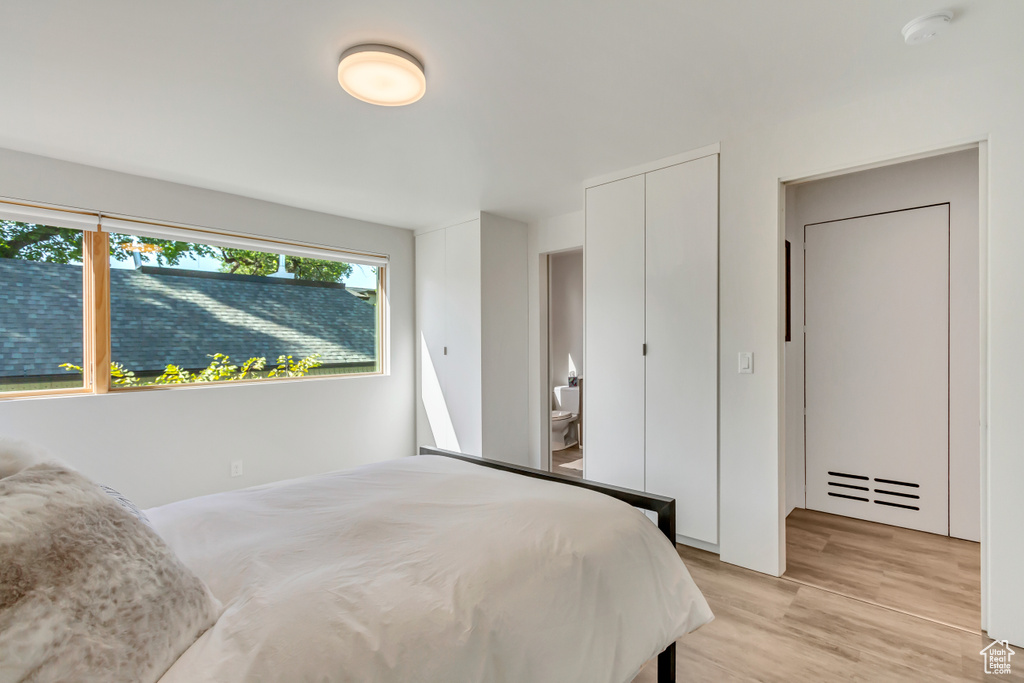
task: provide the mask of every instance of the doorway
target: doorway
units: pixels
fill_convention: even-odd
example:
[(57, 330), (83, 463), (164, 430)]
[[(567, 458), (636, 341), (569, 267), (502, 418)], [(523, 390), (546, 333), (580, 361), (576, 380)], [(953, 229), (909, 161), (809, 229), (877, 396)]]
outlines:
[(981, 311), (980, 151), (975, 147), (785, 186), (785, 237), (787, 244), (787, 319), (791, 322), (785, 344), (786, 526), (787, 578), (968, 630), (981, 630), (981, 384), (982, 380)]
[(584, 315), (583, 296), (583, 249), (571, 250), (548, 255), (548, 350), (547, 401), (550, 406), (548, 424), (550, 456), (550, 471), (572, 477), (583, 478), (584, 451), (582, 422), (584, 418), (582, 401)]

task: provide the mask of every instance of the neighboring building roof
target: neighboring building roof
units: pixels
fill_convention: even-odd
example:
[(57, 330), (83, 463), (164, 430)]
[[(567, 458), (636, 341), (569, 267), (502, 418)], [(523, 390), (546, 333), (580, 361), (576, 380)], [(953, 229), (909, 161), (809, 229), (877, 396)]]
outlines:
[[(138, 270), (111, 269), (112, 360), (134, 371), (160, 371), (169, 363), (192, 369), (206, 367), (210, 361), (206, 354), (224, 353), (238, 364), (252, 357), (266, 357), (269, 365), (280, 355), (291, 355), (297, 359), (319, 352), (323, 365), (373, 363), (375, 358), (376, 308), (337, 284), (146, 267)], [(0, 377), (61, 375), (60, 363), (80, 364), (82, 357), (82, 267), (0, 258)]]
[(0, 258), (0, 377), (12, 377), (68, 374), (58, 366), (66, 361), (81, 365), (83, 316), (82, 299), (82, 267), (76, 266), (22, 261)]

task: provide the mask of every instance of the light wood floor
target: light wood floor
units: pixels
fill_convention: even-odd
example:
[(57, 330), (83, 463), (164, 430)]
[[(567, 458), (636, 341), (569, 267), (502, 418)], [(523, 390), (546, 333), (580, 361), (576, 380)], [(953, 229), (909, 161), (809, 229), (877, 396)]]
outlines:
[(582, 469), (576, 469), (564, 466), (576, 462), (583, 458), (583, 454), (578, 445), (558, 451), (552, 451), (551, 456), (551, 471), (556, 473), (579, 478), (582, 478), (583, 474)]
[[(714, 621), (678, 641), (677, 682), (708, 682), (761, 681), (785, 683), (843, 681), (887, 682), (990, 681), (997, 677), (985, 675), (979, 652), (991, 639), (818, 588), (762, 574), (721, 562), (715, 554), (679, 546), (679, 552), (716, 616)], [(633, 683), (655, 683), (656, 668), (652, 660)], [(997, 680), (1024, 681), (1024, 662), (1013, 662), (1014, 673)]]
[(933, 534), (798, 508), (787, 518), (787, 578), (975, 632), (981, 632), (980, 544)]

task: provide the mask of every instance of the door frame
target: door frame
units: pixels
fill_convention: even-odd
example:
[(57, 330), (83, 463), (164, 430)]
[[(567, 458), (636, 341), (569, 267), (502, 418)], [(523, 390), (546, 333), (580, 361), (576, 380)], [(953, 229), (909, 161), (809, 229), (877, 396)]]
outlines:
[[(584, 284), (586, 263), (583, 244), (539, 253), (538, 260), (539, 285), (538, 289), (539, 307), (539, 336), (540, 340), (539, 351), (539, 365), (541, 373), (539, 384), (540, 456), (540, 470), (552, 471), (550, 440), (551, 434), (551, 404), (552, 388), (550, 384), (551, 369), (550, 364), (551, 330), (550, 306), (551, 286), (551, 256), (559, 254), (578, 252), (584, 257)], [(585, 331), (585, 307), (586, 290), (585, 285), (583, 289), (584, 307), (584, 333)]]
[(538, 255), (539, 263), (539, 311), (540, 331), (539, 359), (540, 379), (539, 383), (540, 437), (540, 469), (551, 472), (550, 432), (551, 428), (550, 420), (551, 416), (549, 389), (550, 373), (550, 347), (551, 343), (550, 322), (550, 255), (558, 252), (543, 252)]
[(989, 324), (988, 307), (989, 272), (988, 265), (988, 136), (966, 140), (962, 143), (931, 148), (914, 153), (887, 157), (855, 166), (841, 167), (808, 175), (780, 178), (778, 182), (778, 218), (777, 235), (779, 304), (777, 313), (778, 323), (779, 374), (778, 378), (779, 398), (778, 432), (780, 436), (779, 442), (780, 550), (780, 576), (786, 572), (786, 526), (785, 522), (786, 496), (786, 394), (785, 333), (786, 298), (785, 293), (786, 187), (792, 185), (874, 169), (976, 148), (978, 152), (979, 176), (979, 205), (978, 228), (979, 252), (979, 337), (980, 443), (981, 565), (981, 630), (986, 632), (989, 607), (988, 552), (988, 473), (989, 463), (988, 440), (988, 328)]

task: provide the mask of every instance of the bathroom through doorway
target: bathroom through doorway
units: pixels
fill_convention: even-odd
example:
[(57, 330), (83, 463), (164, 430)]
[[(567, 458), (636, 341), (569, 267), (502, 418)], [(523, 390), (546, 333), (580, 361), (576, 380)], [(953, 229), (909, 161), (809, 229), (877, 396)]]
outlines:
[(548, 393), (550, 408), (548, 425), (550, 436), (550, 470), (555, 473), (583, 478), (584, 451), (582, 422), (584, 418), (582, 402), (583, 362), (583, 249), (571, 251), (549, 254), (548, 262)]

